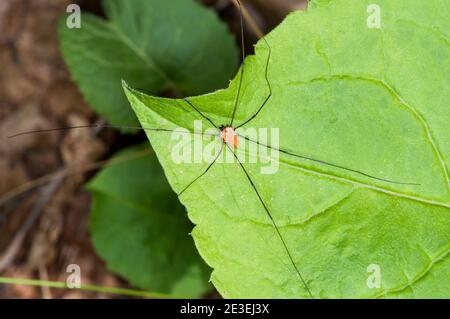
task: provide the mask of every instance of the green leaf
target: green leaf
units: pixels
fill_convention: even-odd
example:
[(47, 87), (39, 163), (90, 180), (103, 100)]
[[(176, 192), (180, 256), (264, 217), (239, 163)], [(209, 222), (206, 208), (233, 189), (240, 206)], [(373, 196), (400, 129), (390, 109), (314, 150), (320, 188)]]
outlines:
[(220, 22), (214, 13), (192, 0), (104, 0), (105, 13), (110, 20), (107, 21), (87, 13), (82, 13), (81, 29), (67, 29), (65, 16), (61, 19), (59, 29), (62, 53), (74, 79), (87, 100), (95, 110), (114, 125), (137, 125), (136, 119), (126, 100), (119, 83), (123, 78), (134, 86), (156, 94), (168, 89), (175, 90), (178, 94), (189, 95), (204, 93), (225, 86), (233, 75), (237, 66), (238, 55), (234, 40), (227, 30), (224, 24)]
[[(295, 12), (266, 37), (272, 52), (267, 73), (274, 94), (252, 121), (236, 132), (246, 135), (245, 128), (279, 128), (279, 142), (282, 149), (396, 182), (392, 183), (369, 177), (357, 172), (281, 153), (279, 160), (273, 156), (272, 164), (280, 164), (276, 175), (261, 174), (261, 168), (268, 165), (261, 160), (244, 165), (280, 231), (282, 241), (258, 197), (238, 163), (217, 163), (180, 197), (195, 225), (193, 235), (201, 255), (213, 269), (212, 282), (224, 297), (252, 297), (301, 298), (310, 297), (291, 260), (302, 275), (313, 297), (408, 297), (450, 297), (450, 195), (449, 172), (450, 162), (449, 105), (450, 59), (448, 38), (450, 3), (446, 0), (423, 1), (419, 0), (378, 0), (381, 16), (381, 28), (369, 28), (367, 22), (371, 0), (316, 1), (306, 12)], [(180, 126), (192, 130), (194, 119), (202, 119), (185, 101), (156, 98), (125, 87), (129, 100), (143, 126), (173, 128)], [(235, 128), (253, 116), (268, 96), (269, 89), (264, 76), (269, 50), (265, 42), (261, 40), (256, 47), (256, 55), (246, 58), (242, 95), (234, 123)], [(170, 154), (177, 142), (165, 133), (147, 132), (173, 189), (178, 192), (204, 171), (209, 163), (175, 164)], [(229, 123), (238, 84), (237, 78), (227, 90), (189, 99), (192, 103), (218, 125)], [(243, 156), (252, 151), (241, 137), (237, 153)], [(382, 279), (380, 288), (370, 285), (375, 277)], [(203, 120), (204, 129), (212, 125)], [(213, 141), (220, 146), (220, 138)]]
[(109, 268), (128, 279), (132, 285), (145, 289), (185, 297), (199, 297), (210, 289), (208, 282), (209, 270), (199, 256), (188, 234), (192, 227), (185, 215), (185, 211), (170, 188), (154, 154), (136, 157), (146, 149), (142, 147), (133, 147), (121, 152), (112, 161), (131, 157), (135, 158), (105, 168), (89, 183), (88, 188), (93, 195), (93, 205), (91, 211), (91, 232), (94, 245), (100, 256), (105, 259)]

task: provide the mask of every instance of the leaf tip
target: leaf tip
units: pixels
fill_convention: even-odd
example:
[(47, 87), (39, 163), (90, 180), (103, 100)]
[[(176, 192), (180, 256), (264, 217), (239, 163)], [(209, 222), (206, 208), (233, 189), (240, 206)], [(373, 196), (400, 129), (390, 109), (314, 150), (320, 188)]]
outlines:
[(130, 101), (130, 97), (136, 95), (137, 91), (133, 88), (123, 79), (121, 80), (121, 84), (125, 94), (128, 98)]
[(123, 90), (129, 90), (130, 88), (130, 87), (126, 81), (127, 80), (121, 79), (121, 83), (123, 88), (125, 89)]

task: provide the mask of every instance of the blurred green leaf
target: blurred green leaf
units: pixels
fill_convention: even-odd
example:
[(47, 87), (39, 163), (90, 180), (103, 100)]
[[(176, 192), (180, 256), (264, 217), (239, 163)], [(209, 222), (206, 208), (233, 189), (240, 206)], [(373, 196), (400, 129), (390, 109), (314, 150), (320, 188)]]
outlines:
[[(184, 209), (169, 186), (154, 153), (105, 168), (87, 185), (93, 196), (93, 205), (91, 211), (91, 232), (94, 245), (100, 256), (105, 259), (109, 268), (128, 279), (132, 285), (147, 290), (187, 297), (199, 297), (210, 289), (208, 281), (210, 271), (197, 253), (192, 238), (188, 235), (192, 227), (186, 216)], [(134, 147), (120, 153), (115, 158), (124, 158), (134, 153), (142, 152), (143, 147)]]
[(195, 1), (191, 0), (104, 0), (103, 4), (108, 21), (83, 12), (81, 29), (67, 29), (65, 16), (60, 20), (59, 30), (62, 53), (74, 79), (87, 100), (96, 111), (114, 125), (137, 125), (137, 120), (127, 102), (120, 84), (123, 78), (135, 87), (157, 94), (166, 89), (171, 89), (183, 95), (193, 95), (208, 92), (225, 86), (236, 70), (238, 54), (233, 37), (229, 33), (226, 27), (217, 17), (214, 12), (205, 8)]
[[(450, 99), (449, 0), (376, 0), (381, 16), (381, 28), (369, 27), (367, 20), (375, 13), (372, 0), (318, 0), (305, 12), (295, 12), (265, 38), (271, 46), (268, 75), (274, 93), (262, 110), (257, 113), (268, 96), (269, 88), (265, 78), (269, 48), (263, 40), (256, 45), (256, 55), (246, 58), (242, 95), (234, 123), (239, 126), (258, 114), (249, 124), (236, 130), (241, 135), (251, 134), (244, 129), (279, 128), (279, 143), (281, 148), (319, 161), (273, 152), (271, 164), (280, 166), (274, 174), (264, 175), (262, 167), (270, 166), (260, 158), (256, 163), (247, 161), (243, 164), (252, 180), (252, 185), (239, 164), (219, 161), (180, 197), (195, 225), (193, 236), (202, 256), (213, 269), (212, 281), (223, 297), (242, 298), (311, 298), (294, 265), (302, 275), (314, 298), (367, 298), (371, 297), (404, 298), (448, 298), (450, 294), (450, 130)], [(202, 120), (198, 113), (184, 101), (152, 97), (125, 86), (129, 100), (143, 126), (192, 129), (194, 120)], [(180, 143), (167, 134), (151, 132), (148, 136), (174, 189), (179, 192), (203, 172), (210, 162), (178, 164), (172, 160), (172, 150)], [(190, 99), (192, 103), (218, 125), (230, 123), (238, 85), (235, 79), (229, 89)], [(236, 151), (246, 160), (249, 153), (256, 154), (241, 137)], [(380, 285), (367, 285), (370, 278), (379, 277)], [(267, 213), (257, 196), (262, 197), (271, 214)], [(366, 174), (396, 181), (392, 183), (370, 177)], [(230, 149), (225, 148), (226, 158), (233, 158)], [(210, 128), (211, 124), (203, 119), (203, 128)], [(204, 142), (209, 145), (211, 138), (205, 135)], [(222, 141), (216, 137), (215, 144), (220, 147)], [(278, 224), (279, 234), (272, 223)], [(323, 161), (337, 165), (325, 165)]]

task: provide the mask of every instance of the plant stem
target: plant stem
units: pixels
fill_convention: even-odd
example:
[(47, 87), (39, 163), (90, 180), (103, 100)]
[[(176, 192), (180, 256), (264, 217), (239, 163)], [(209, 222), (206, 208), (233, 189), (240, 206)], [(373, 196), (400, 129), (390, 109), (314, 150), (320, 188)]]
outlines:
[(104, 293), (131, 296), (147, 298), (157, 298), (166, 299), (181, 298), (176, 296), (162, 293), (144, 291), (140, 290), (127, 289), (121, 288), (100, 286), (94, 285), (83, 285), (79, 288), (69, 288), (65, 282), (56, 281), (36, 280), (30, 279), (16, 278), (0, 277), (0, 284), (10, 284), (31, 286), (46, 287), (66, 289), (77, 289), (87, 291)]

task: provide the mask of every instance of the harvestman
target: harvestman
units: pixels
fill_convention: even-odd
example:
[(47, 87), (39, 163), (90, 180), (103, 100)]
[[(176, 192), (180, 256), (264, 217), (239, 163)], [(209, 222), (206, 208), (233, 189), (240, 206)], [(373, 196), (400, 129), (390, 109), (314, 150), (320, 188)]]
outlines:
[[(297, 275), (307, 291), (308, 295), (313, 298), (311, 291), (299, 269), (295, 263), (290, 251), (269, 209), (244, 165), (239, 159), (235, 151), (240, 137), (250, 142), (279, 152), (288, 156), (294, 157), (347, 171), (383, 182), (404, 185), (420, 185), (415, 183), (409, 183), (399, 182), (374, 176), (361, 171), (311, 157), (295, 153), (291, 151), (273, 147), (251, 139), (236, 132), (240, 128), (246, 125), (256, 118), (268, 102), (272, 96), (272, 88), (269, 80), (268, 73), (269, 65), (272, 51), (270, 46), (265, 37), (261, 37), (268, 49), (268, 54), (265, 66), (264, 77), (269, 90), (268, 94), (259, 108), (245, 121), (237, 126), (233, 126), (234, 121), (237, 109), (239, 105), (245, 64), (244, 21), (243, 19), (242, 4), (240, 0), (236, 0), (239, 9), (240, 19), (240, 31), (242, 51), (242, 66), (239, 73), (239, 80), (237, 93), (234, 101), (234, 105), (230, 123), (226, 125), (218, 126), (198, 109), (192, 102), (187, 99), (183, 99), (200, 117), (209, 122), (212, 126), (218, 130), (218, 135), (196, 132), (184, 132), (187, 134), (218, 136), (222, 143), (220, 149), (214, 159), (201, 174), (184, 187), (184, 189), (176, 195), (180, 196), (202, 177), (206, 174), (217, 161), (225, 148), (228, 148), (232, 153), (247, 179), (275, 230), (277, 235), (281, 241), (291, 263), (294, 268)], [(177, 131), (172, 129), (106, 125), (97, 125), (84, 125), (22, 132), (9, 136), (11, 138), (27, 134), (57, 131), (70, 129), (93, 128), (121, 128), (170, 133)]]

